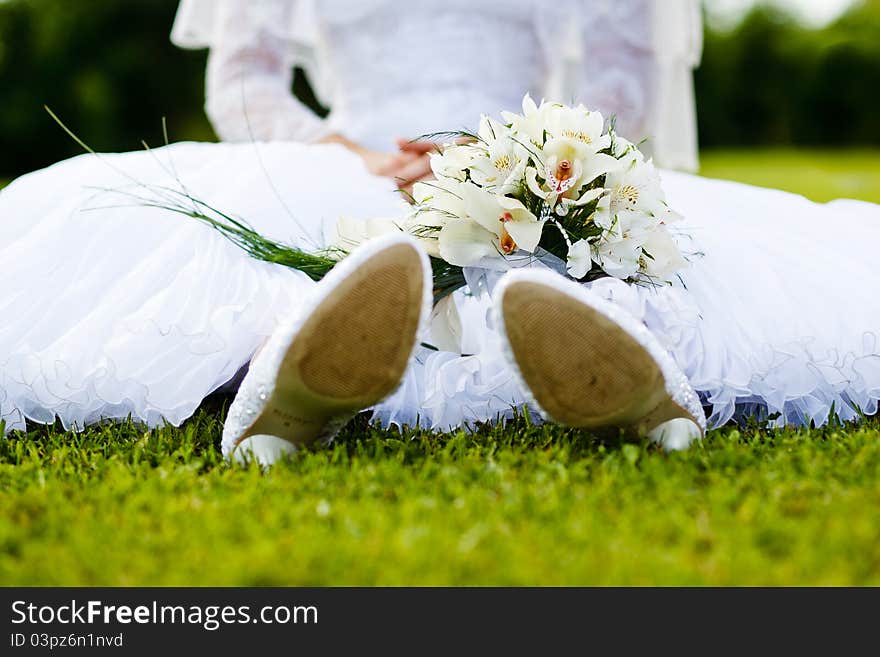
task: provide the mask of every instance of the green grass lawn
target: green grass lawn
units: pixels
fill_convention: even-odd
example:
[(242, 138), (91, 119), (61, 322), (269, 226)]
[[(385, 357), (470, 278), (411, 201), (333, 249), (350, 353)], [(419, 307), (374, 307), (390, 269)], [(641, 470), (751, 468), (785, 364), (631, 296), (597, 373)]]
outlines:
[(802, 194), (818, 202), (825, 202), (838, 198), (853, 198), (880, 203), (880, 150), (847, 151), (797, 150), (737, 150), (733, 151), (712, 151), (703, 153), (701, 157), (701, 175), (709, 177), (735, 180), (755, 185), (776, 188)]
[(217, 417), (202, 413), (181, 430), (141, 431), (133, 426), (106, 425), (79, 435), (41, 430), (0, 443), (0, 582), (11, 584), (207, 585), (330, 584), (880, 584), (880, 426), (875, 422), (859, 429), (770, 433), (729, 428), (715, 432), (688, 453), (667, 454), (642, 444), (598, 442), (585, 433), (530, 426), (525, 420), (505, 429), (487, 429), (474, 435), (401, 435), (369, 429), (363, 422), (349, 428), (334, 447), (304, 454), (268, 472), (224, 465), (216, 447), (221, 425)]
[[(474, 434), (401, 434), (372, 429), (362, 419), (349, 426), (333, 447), (301, 454), (269, 472), (225, 465), (218, 452), (222, 413), (205, 410), (181, 428), (144, 431), (131, 424), (108, 424), (77, 434), (42, 428), (0, 440), (0, 584), (110, 585), (367, 584), (880, 584), (880, 420), (854, 427), (806, 431), (764, 431), (757, 427), (717, 429), (689, 452), (668, 454), (643, 443), (599, 442), (587, 433), (532, 426), (525, 418), (506, 428), (485, 428)], [(841, 195), (880, 200), (880, 155), (760, 153), (708, 153), (704, 159), (705, 174), (791, 189), (821, 200)]]

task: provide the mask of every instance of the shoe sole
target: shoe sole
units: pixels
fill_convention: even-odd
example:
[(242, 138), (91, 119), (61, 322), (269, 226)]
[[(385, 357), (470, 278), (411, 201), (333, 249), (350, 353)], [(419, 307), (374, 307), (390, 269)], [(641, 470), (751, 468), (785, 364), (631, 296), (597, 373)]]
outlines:
[(552, 419), (572, 427), (593, 429), (605, 427), (633, 428), (641, 434), (669, 419), (693, 417), (673, 399), (665, 389), (663, 372), (650, 353), (618, 324), (594, 308), (550, 286), (534, 281), (516, 281), (507, 286), (501, 301), (501, 310), (508, 343), (523, 379), (536, 401)]
[(395, 244), (369, 257), (337, 285), (318, 305), (296, 333), (281, 362), (274, 389), (254, 421), (237, 440), (234, 450), (253, 437), (259, 442), (266, 436), (279, 438), (296, 448), (307, 445), (322, 437), (331, 421), (341, 416), (352, 415), (382, 400), (395, 390), (404, 375), (418, 333), (423, 304), (424, 272), (420, 254), (411, 244)]

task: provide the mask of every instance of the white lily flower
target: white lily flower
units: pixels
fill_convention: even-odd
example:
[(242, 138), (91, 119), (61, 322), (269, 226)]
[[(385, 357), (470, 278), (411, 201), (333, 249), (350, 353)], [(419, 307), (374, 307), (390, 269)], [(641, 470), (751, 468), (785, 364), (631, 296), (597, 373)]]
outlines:
[(418, 238), (431, 256), (441, 257), (438, 239), (444, 226), (450, 221), (462, 217), (465, 211), (463, 201), (458, 189), (465, 184), (451, 178), (439, 178), (433, 181), (416, 183), (413, 187), (412, 195), (415, 203), (415, 210), (407, 217), (403, 227), (406, 232)]
[(463, 329), (461, 317), (454, 296), (450, 294), (435, 304), (430, 316), (428, 342), (442, 351), (462, 353), (462, 343)]
[(566, 216), (571, 208), (581, 207), (597, 199), (603, 195), (606, 190), (600, 187), (588, 190), (582, 194), (578, 199), (570, 199), (564, 197), (560, 199), (555, 212), (560, 216)]
[(514, 193), (520, 188), (528, 159), (528, 154), (524, 147), (516, 141), (508, 128), (483, 115), (479, 132), (484, 148), (480, 157), (475, 158), (471, 165), (470, 172), (471, 178), (474, 182), (488, 190), (501, 195)]
[(571, 148), (581, 158), (585, 158), (592, 154), (608, 149), (611, 145), (611, 136), (604, 133), (604, 118), (601, 113), (588, 110), (582, 104), (574, 108), (555, 104), (548, 107), (544, 114), (545, 118), (544, 129), (549, 136), (544, 146), (545, 152), (552, 143), (566, 144), (566, 148)]
[(444, 217), (448, 218), (461, 217), (464, 212), (464, 205), (460, 190), (466, 184), (452, 178), (439, 178), (428, 182), (418, 182), (413, 185), (412, 196), (420, 215), (436, 215), (436, 220), (430, 225), (442, 225)]
[[(571, 107), (542, 101), (539, 106), (527, 94), (523, 99), (521, 114), (502, 112), (506, 125), (485, 116), (481, 117), (478, 143), (448, 147), (446, 153), (432, 157), (432, 167), (439, 178), (437, 182), (416, 184), (413, 194), (419, 207), (415, 216), (432, 229), (438, 251), (450, 263), (466, 266), (488, 257), (538, 249), (546, 220), (556, 221), (567, 242), (566, 270), (573, 278), (584, 278), (596, 264), (612, 277), (628, 280), (640, 273), (654, 277), (666, 277), (685, 264), (665, 225), (679, 218), (665, 203), (658, 172), (633, 143), (606, 129), (602, 113), (590, 111), (582, 105)], [(604, 230), (598, 236), (591, 230), (588, 238), (570, 242), (579, 231), (578, 226), (566, 226), (562, 218), (595, 204), (595, 209), (587, 220)], [(541, 217), (536, 217), (518, 197), (527, 189), (529, 207), (541, 200)]]
[(394, 219), (386, 218), (355, 219), (343, 216), (338, 218), (334, 232), (329, 241), (331, 245), (346, 251), (372, 238), (392, 233), (398, 233), (404, 230), (400, 222)]
[(430, 162), (431, 168), (437, 178), (449, 178), (463, 182), (466, 178), (466, 173), (483, 154), (482, 150), (471, 144), (449, 144), (443, 146), (441, 152), (430, 154)]
[(642, 257), (642, 245), (644, 238), (644, 234), (627, 234), (619, 239), (604, 239), (592, 244), (592, 259), (610, 276), (625, 280), (634, 276), (639, 271)]
[(545, 116), (550, 105), (542, 101), (540, 106), (536, 105), (528, 93), (522, 100), (522, 114), (507, 112), (502, 112), (502, 118), (509, 124), (514, 132), (523, 135), (533, 144), (540, 147), (544, 142), (544, 131), (546, 120)]
[(671, 220), (674, 216), (665, 204), (658, 174), (652, 162), (643, 160), (636, 150), (637, 155), (629, 156), (621, 162), (621, 166), (607, 172), (605, 180), (606, 194), (600, 199), (593, 217), (596, 224), (610, 230), (613, 226), (635, 221), (637, 217), (650, 217), (662, 222), (667, 215)]
[(643, 270), (649, 277), (669, 280), (672, 274), (686, 267), (687, 263), (669, 232), (661, 226), (658, 226), (648, 232), (647, 237), (643, 245), (644, 257), (642, 261)]
[(461, 266), (470, 265), (484, 257), (499, 253), (505, 255), (510, 254), (519, 249), (534, 251), (540, 240), (544, 222), (539, 220), (518, 200), (490, 193), (473, 184), (461, 184), (457, 191), (463, 200), (463, 211), (459, 219), (446, 219), (439, 234), (439, 249), (442, 257), (449, 262)]
[(632, 157), (644, 162), (644, 156), (634, 143), (612, 131), (609, 132), (612, 139), (612, 153), (615, 158), (622, 160)]

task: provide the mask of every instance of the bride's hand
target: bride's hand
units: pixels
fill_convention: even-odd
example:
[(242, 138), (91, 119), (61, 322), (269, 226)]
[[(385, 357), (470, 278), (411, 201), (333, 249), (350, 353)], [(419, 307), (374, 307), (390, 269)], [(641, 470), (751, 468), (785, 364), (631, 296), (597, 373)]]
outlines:
[(437, 150), (437, 145), (431, 142), (414, 142), (398, 138), (399, 153), (388, 153), (372, 150), (354, 142), (341, 135), (334, 134), (321, 139), (318, 143), (336, 143), (342, 145), (359, 156), (363, 161), (368, 171), (375, 175), (392, 178), (401, 190), (410, 192), (414, 183), (432, 176), (430, 166), (429, 153)]
[(409, 158), (404, 158), (399, 154), (378, 152), (365, 147), (339, 134), (331, 134), (319, 140), (318, 143), (331, 143), (340, 144), (361, 158), (369, 172), (375, 175), (392, 177), (393, 173), (403, 166)]
[[(442, 145), (435, 142), (423, 140), (409, 140), (398, 138), (397, 143), (400, 152), (412, 155), (413, 159), (397, 171), (398, 187), (407, 192), (411, 192), (413, 184), (420, 181), (433, 179), (434, 175), (430, 165), (430, 154), (442, 152)], [(473, 141), (467, 138), (460, 138), (455, 140), (455, 144), (464, 144)]]
[(398, 170), (397, 175), (399, 188), (409, 193), (416, 182), (433, 178), (433, 172), (430, 165), (430, 153), (439, 152), (440, 148), (438, 144), (428, 141), (414, 141), (398, 138), (397, 143), (400, 153), (409, 155), (412, 159)]

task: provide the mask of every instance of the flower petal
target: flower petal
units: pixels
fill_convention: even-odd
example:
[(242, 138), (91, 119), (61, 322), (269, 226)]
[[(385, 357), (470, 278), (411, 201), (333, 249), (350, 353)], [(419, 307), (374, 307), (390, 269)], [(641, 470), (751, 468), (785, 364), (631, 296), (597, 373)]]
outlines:
[(606, 191), (604, 188), (599, 187), (587, 191), (578, 199), (568, 204), (574, 207), (580, 207), (589, 203), (601, 197)]
[(475, 222), (467, 219), (452, 219), (446, 223), (439, 235), (439, 251), (442, 258), (451, 264), (459, 266), (468, 266), (495, 252), (493, 245), (495, 236)]
[(534, 252), (540, 241), (543, 229), (544, 222), (528, 220), (515, 220), (506, 222), (504, 226), (519, 248), (529, 252)]
[(615, 170), (620, 167), (620, 161), (609, 155), (599, 153), (591, 156), (584, 162), (584, 169), (582, 181), (587, 184), (593, 181), (599, 176)]
[(580, 240), (571, 245), (568, 253), (567, 266), (567, 271), (573, 278), (578, 279), (583, 278), (590, 270), (593, 264), (591, 254), (590, 244), (585, 240)]
[(497, 201), (496, 195), (472, 184), (466, 184), (459, 189), (463, 202), (465, 213), (468, 217), (486, 230), (496, 235), (500, 235), (500, 215), (502, 211)]
[(538, 197), (546, 200), (551, 192), (545, 191), (543, 190), (537, 180), (537, 170), (533, 167), (527, 167), (525, 177), (529, 190)]

